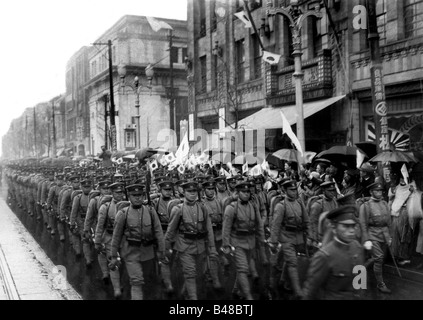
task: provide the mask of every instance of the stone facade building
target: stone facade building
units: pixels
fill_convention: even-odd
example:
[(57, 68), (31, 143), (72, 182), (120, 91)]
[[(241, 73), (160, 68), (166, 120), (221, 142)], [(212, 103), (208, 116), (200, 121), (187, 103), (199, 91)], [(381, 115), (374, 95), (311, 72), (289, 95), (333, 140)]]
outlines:
[[(168, 30), (164, 29), (154, 31), (145, 17), (128, 15), (123, 17), (93, 43), (106, 44), (110, 39), (112, 43), (113, 85), (117, 145), (117, 150), (134, 150), (137, 146), (137, 111), (135, 107), (136, 94), (130, 87), (137, 75), (141, 87), (140, 94), (140, 126), (139, 130), (140, 138), (140, 147), (160, 147), (164, 143), (170, 123), (169, 107), (170, 89), (170, 59)], [(95, 155), (100, 151), (100, 147), (106, 143), (110, 150), (110, 139), (106, 142), (105, 130), (109, 133), (110, 123), (110, 89), (109, 82), (108, 45), (94, 45), (94, 49), (89, 51), (88, 58), (89, 69), (88, 80), (85, 84), (86, 95), (89, 108), (90, 134), (90, 152)], [(173, 88), (173, 95), (175, 103), (175, 119), (177, 132), (179, 121), (186, 117), (187, 96), (185, 67), (183, 59), (186, 54), (186, 21), (157, 18), (167, 23), (173, 28), (172, 34)], [(154, 74), (150, 87), (145, 72), (146, 67), (150, 64), (154, 67)], [(118, 72), (123, 65), (126, 70), (126, 77), (122, 79)], [(121, 86), (122, 80), (126, 83), (125, 87)], [(106, 120), (105, 111), (108, 115)]]

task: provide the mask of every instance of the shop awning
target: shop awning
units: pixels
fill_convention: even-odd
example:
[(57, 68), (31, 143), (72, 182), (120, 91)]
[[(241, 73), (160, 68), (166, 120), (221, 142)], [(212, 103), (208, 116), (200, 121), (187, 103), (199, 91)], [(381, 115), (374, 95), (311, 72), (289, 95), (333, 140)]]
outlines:
[[(264, 108), (257, 112), (243, 119), (238, 122), (238, 128), (248, 130), (269, 129), (282, 128), (282, 120), (280, 112), (282, 110), (290, 125), (294, 125), (297, 120), (296, 114), (297, 114), (295, 105), (290, 105), (288, 106), (274, 108), (272, 107)], [(304, 118), (306, 118), (324, 109), (345, 97), (345, 94), (327, 99), (306, 103), (303, 104)], [(234, 130), (230, 125), (224, 129), (218, 132), (229, 132)]]

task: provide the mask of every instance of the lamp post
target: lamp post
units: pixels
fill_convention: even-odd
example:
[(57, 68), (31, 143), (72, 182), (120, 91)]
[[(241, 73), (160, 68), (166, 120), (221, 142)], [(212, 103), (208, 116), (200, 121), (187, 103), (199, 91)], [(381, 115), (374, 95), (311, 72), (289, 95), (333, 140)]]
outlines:
[[(133, 84), (128, 84), (125, 79), (127, 72), (125, 64), (119, 64), (118, 69), (118, 73), (121, 79), (121, 86), (124, 91), (125, 86), (130, 87), (135, 95), (135, 103), (137, 123), (136, 124), (137, 128), (136, 129), (136, 145), (137, 149), (141, 149), (140, 138), (141, 140), (140, 131), (140, 97), (142, 85), (140, 83), (138, 76), (135, 76), (134, 79)], [(147, 77), (148, 81), (148, 85), (146, 87), (150, 89), (150, 96), (151, 94), (152, 85), (152, 81), (154, 74), (154, 68), (149, 63), (145, 69), (145, 73)]]
[(301, 39), (301, 30), (303, 23), (308, 17), (313, 16), (319, 18), (323, 17), (319, 6), (316, 6), (314, 11), (312, 10), (303, 13), (299, 7), (298, 0), (291, 0), (290, 5), (291, 6), (278, 8), (269, 7), (266, 12), (267, 16), (270, 17), (279, 14), (287, 18), (292, 32), (293, 44), (293, 53), (295, 65), (294, 73), (296, 98), (297, 120), (297, 137), (304, 152), (306, 150), (305, 145), (304, 113), (303, 108), (303, 97), (302, 82), (304, 75), (302, 68), (301, 58), (302, 54)]

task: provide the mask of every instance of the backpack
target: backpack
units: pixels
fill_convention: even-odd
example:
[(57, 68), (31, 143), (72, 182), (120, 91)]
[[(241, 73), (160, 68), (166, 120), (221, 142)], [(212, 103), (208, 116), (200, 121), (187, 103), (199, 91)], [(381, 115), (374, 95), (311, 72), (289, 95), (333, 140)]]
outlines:
[(311, 208), (313, 204), (317, 201), (321, 199), (323, 199), (324, 196), (322, 195), (315, 195), (308, 199), (306, 207), (306, 211), (309, 216), (310, 214)]
[(72, 204), (75, 197), (76, 196), (80, 194), (82, 194), (82, 190), (74, 190), (71, 195), (71, 202)]

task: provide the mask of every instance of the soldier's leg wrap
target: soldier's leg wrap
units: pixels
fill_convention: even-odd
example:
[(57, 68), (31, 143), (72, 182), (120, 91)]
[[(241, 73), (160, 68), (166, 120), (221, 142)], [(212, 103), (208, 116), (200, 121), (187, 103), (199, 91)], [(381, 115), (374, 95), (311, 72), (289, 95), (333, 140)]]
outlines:
[(282, 249), (275, 254), (271, 254), (270, 257), (270, 263), (271, 269), (269, 283), (269, 287), (273, 289), (277, 287), (280, 284), (281, 276), (284, 267), (283, 258), (283, 254)]
[(136, 285), (131, 285), (131, 300), (143, 300), (143, 296), (142, 285), (138, 285), (140, 284)]
[(78, 227), (80, 231), (80, 238), (82, 243), (82, 247), (84, 255), (85, 260), (87, 264), (90, 263), (92, 263), (93, 259), (93, 251), (90, 243), (89, 240), (84, 237), (83, 227), (81, 224), (81, 229), (79, 225), (78, 226)]
[(72, 238), (73, 248), (75, 252), (75, 254), (80, 255), (81, 255), (81, 237), (79, 233), (75, 232), (76, 233), (72, 233)]
[(248, 274), (250, 269), (249, 263), (251, 254), (250, 250), (246, 250), (236, 246), (234, 253), (235, 263), (236, 265), (237, 279), (236, 281), (244, 296), (248, 300), (252, 300), (251, 287), (248, 278)]
[(58, 220), (57, 224), (57, 228), (60, 239), (60, 241), (65, 241), (65, 229), (64, 222), (63, 222), (59, 220)]
[(118, 269), (117, 269), (113, 271), (110, 271), (110, 277), (114, 291), (114, 294), (115, 298), (120, 298), (121, 296), (121, 288), (120, 277), (120, 273)]
[(383, 274), (382, 276), (384, 257), (384, 245), (381, 243), (377, 241), (372, 241), (372, 258), (374, 259), (374, 263), (373, 268), (375, 276), (376, 279), (378, 284), (383, 283)]
[(219, 261), (218, 256), (214, 256), (216, 257), (211, 257), (209, 258), (210, 262), (210, 275), (212, 279), (213, 283), (213, 287), (216, 289), (221, 289), (222, 287), (219, 277)]
[(179, 253), (179, 257), (182, 267), (185, 283), (185, 287), (187, 294), (189, 300), (197, 300), (196, 269), (196, 260), (195, 255), (190, 254), (183, 252)]
[(139, 247), (133, 246), (125, 246), (121, 251), (121, 256), (124, 261), (128, 275), (131, 288), (131, 300), (143, 300), (143, 295), (142, 288), (144, 284), (144, 280), (141, 259), (141, 255)]
[(97, 257), (100, 267), (103, 276), (101, 277), (105, 278), (109, 277), (109, 273), (108, 262), (107, 258), (105, 254), (101, 253), (102, 254), (98, 254)]
[(160, 267), (163, 284), (164, 284), (166, 292), (169, 293), (173, 292), (174, 290), (173, 286), (172, 285), (171, 278), (170, 265), (170, 261), (166, 260), (168, 261), (160, 261)]
[(299, 279), (297, 259), (297, 254), (296, 249), (294, 244), (290, 243), (283, 243), (281, 248), (283, 252), (284, 258), (286, 262), (288, 274), (291, 281), (291, 284), (293, 289), (296, 296), (301, 297), (303, 294)]

